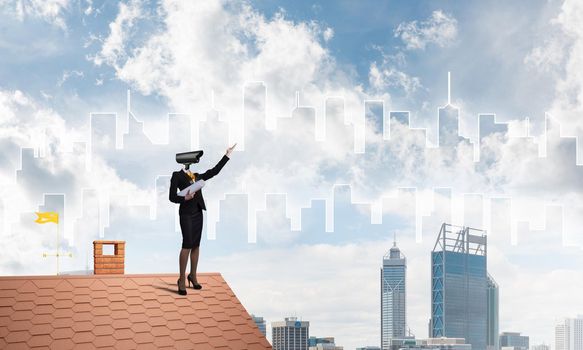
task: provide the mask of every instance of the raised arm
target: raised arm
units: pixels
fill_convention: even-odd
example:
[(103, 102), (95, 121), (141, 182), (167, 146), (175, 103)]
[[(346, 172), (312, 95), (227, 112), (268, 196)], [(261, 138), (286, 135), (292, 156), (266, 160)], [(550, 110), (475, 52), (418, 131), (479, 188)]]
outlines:
[(236, 145), (236, 143), (232, 146), (227, 148), (226, 152), (225, 154), (217, 164), (216, 166), (211, 169), (210, 169), (203, 173), (196, 176), (197, 179), (207, 180), (217, 175), (230, 158), (230, 156), (234, 149)]
[(177, 204), (185, 202), (185, 198), (177, 194), (178, 187), (177, 182), (176, 176), (173, 174), (170, 181), (169, 196), (169, 200), (174, 203), (178, 203)]
[(223, 167), (227, 162), (230, 158), (226, 155), (224, 155), (221, 159), (213, 168), (209, 169), (205, 172), (196, 176), (197, 180), (201, 179), (206, 181), (207, 180), (213, 177), (218, 174)]

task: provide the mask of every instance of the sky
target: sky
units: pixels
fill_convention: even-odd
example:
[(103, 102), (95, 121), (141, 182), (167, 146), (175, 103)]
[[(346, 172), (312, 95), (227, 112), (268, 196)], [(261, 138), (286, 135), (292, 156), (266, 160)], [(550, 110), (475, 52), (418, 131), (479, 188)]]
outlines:
[(60, 263), (66, 271), (79, 271), (91, 266), (91, 241), (101, 238), (127, 240), (127, 273), (176, 272), (180, 238), (176, 205), (168, 201), (168, 177), (181, 166), (174, 162), (174, 153), (204, 148), (199, 170), (212, 167), (233, 142), (238, 145), (226, 166), (204, 189), (207, 206), (200, 270), (221, 272), (249, 312), (265, 317), (268, 323), (292, 315), (310, 321), (310, 335), (332, 336), (347, 349), (380, 343), (379, 268), (394, 238), (407, 258), (407, 323), (414, 335), (425, 338), (430, 309), (429, 256), (442, 222), (481, 228), (488, 232), (488, 270), (500, 286), (500, 331), (518, 331), (530, 336), (531, 344), (554, 344), (554, 323), (583, 313), (583, 295), (582, 176), (578, 137), (582, 135), (583, 89), (583, 4), (576, 0), (494, 1), (262, 1), (224, 2), (52, 0), (48, 1), (0, 1), (0, 236), (5, 244), (0, 259), (1, 275), (34, 275), (55, 273), (55, 262), (41, 256), (56, 249), (54, 226), (34, 224), (35, 210), (61, 210), (61, 249), (74, 254)]

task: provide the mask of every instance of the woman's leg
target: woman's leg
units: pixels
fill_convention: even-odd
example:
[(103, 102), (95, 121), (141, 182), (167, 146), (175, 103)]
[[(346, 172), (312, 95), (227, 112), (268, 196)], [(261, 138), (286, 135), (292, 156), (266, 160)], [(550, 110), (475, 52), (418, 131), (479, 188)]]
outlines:
[(199, 247), (194, 247), (190, 252), (191, 271), (190, 273), (194, 282), (197, 283), (197, 279), (196, 274), (199, 257)]
[(192, 240), (192, 236), (193, 226), (192, 217), (188, 215), (180, 215), (180, 223), (183, 240), (182, 243), (182, 247), (179, 254), (179, 264), (180, 274), (179, 285), (180, 289), (186, 289), (186, 280), (185, 276), (186, 266), (188, 262), (188, 258), (191, 250), (193, 246)]
[(180, 289), (185, 289), (186, 287), (185, 273), (189, 255), (191, 250), (189, 249), (182, 248), (180, 251), (179, 257), (180, 277)]
[(193, 222), (193, 238), (192, 236), (193, 247), (190, 253), (191, 273), (192, 279), (194, 283), (198, 283), (196, 275), (199, 257), (201, 236), (202, 235), (203, 221), (203, 215), (202, 210), (196, 214), (195, 214)]

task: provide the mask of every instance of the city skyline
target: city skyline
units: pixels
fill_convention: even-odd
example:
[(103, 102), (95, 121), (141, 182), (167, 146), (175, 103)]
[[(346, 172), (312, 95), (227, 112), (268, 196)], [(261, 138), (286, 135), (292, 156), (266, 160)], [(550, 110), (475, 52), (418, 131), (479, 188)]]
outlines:
[[(93, 154), (98, 154), (117, 169), (122, 170), (121, 177), (146, 188), (150, 191), (157, 190), (159, 196), (152, 200), (144, 201), (140, 204), (148, 207), (150, 220), (156, 220), (158, 209), (165, 210), (164, 181), (169, 182), (169, 175), (156, 173), (156, 169), (172, 169), (177, 167), (171, 159), (158, 156), (163, 161), (156, 167), (146, 168), (147, 177), (137, 177), (121, 166), (127, 156), (136, 156), (136, 149), (148, 148), (147, 155), (156, 154), (163, 155), (188, 148), (199, 148), (204, 135), (198, 135), (203, 125), (222, 128), (223, 136), (222, 143), (214, 141), (206, 143), (213, 151), (231, 140), (229, 130), (220, 119), (216, 110), (207, 111), (207, 120), (196, 118), (187, 114), (167, 113), (166, 138), (172, 137), (172, 142), (154, 143), (143, 130), (144, 123), (130, 110), (130, 92), (128, 91), (125, 118), (119, 118), (117, 113), (89, 112), (89, 140), (76, 140), (69, 145), (71, 149), (59, 149), (55, 155), (71, 152), (86, 159), (82, 162), (87, 171), (91, 171)], [(487, 158), (480, 157), (483, 139), (498, 134), (530, 145), (537, 159), (543, 163), (552, 161), (551, 155), (544, 155), (550, 142), (565, 142), (563, 147), (570, 148), (574, 169), (583, 176), (583, 169), (576, 165), (576, 146), (572, 137), (563, 136), (554, 129), (561, 128), (550, 116), (546, 118), (544, 131), (536, 138), (530, 134), (528, 118), (524, 120), (524, 131), (509, 133), (507, 122), (496, 122), (496, 115), (479, 113), (478, 140), (467, 138), (456, 129), (454, 133), (447, 127), (459, 122), (459, 109), (448, 102), (443, 108), (439, 106), (436, 121), (445, 120), (444, 125), (438, 123), (440, 138), (438, 148), (456, 148), (458, 141), (473, 147), (458, 159), (471, 158), (477, 170), (489, 162)], [(325, 201), (326, 232), (334, 232), (334, 194), (337, 188), (346, 186), (350, 192), (351, 184), (331, 183), (328, 191), (320, 192), (321, 197), (299, 204), (296, 199), (288, 199), (288, 193), (261, 193), (259, 197), (264, 197), (265, 203), (255, 198), (249, 202), (253, 210), (248, 212), (247, 222), (248, 242), (256, 240), (257, 217), (267, 204), (267, 196), (284, 196), (286, 209), (285, 215), (289, 217), (292, 230), (301, 229), (301, 210), (310, 208), (314, 201)], [(390, 144), (396, 136), (409, 133), (423, 135), (425, 139), (424, 145), (418, 144), (428, 152), (432, 152), (426, 128), (410, 127), (410, 111), (387, 111), (383, 108), (375, 113), (363, 113), (367, 121), (383, 127), (375, 131), (383, 135), (383, 142)], [(34, 148), (20, 147), (20, 167), (16, 168), (13, 180), (22, 185), (28, 185), (30, 180), (23, 176), (27, 168), (38, 169), (50, 146), (42, 139)], [(526, 222), (511, 216), (495, 226), (486, 219), (483, 226), (499, 231), (510, 232), (513, 243), (517, 242), (519, 225), (541, 226), (534, 218)], [(386, 203), (393, 195), (386, 195), (367, 202), (351, 200), (351, 204), (361, 204), (369, 207), (371, 224), (382, 222), (383, 213), (391, 208), (392, 203)], [(492, 205), (490, 212), (512, 207), (512, 197), (486, 193), (466, 192), (462, 190), (455, 194), (464, 196), (478, 195), (497, 203), (499, 208)], [(103, 236), (109, 217), (109, 191), (101, 189), (99, 195), (99, 214), (104, 222), (99, 225), (99, 236)], [(431, 216), (434, 209), (426, 207), (413, 213), (415, 220), (416, 239), (420, 239), (423, 224), (427, 216)], [(210, 209), (209, 238), (215, 237), (219, 214), (213, 205)], [(8, 211), (2, 207), (5, 218), (2, 223), (6, 232), (11, 232), (10, 219), (16, 211)], [(337, 115), (334, 106), (326, 110), (327, 119), (337, 123), (344, 113)], [(65, 239), (74, 240), (74, 234), (69, 221), (65, 219)], [(289, 111), (292, 115), (301, 113), (301, 109), (312, 111), (313, 107), (297, 106)], [(252, 193), (223, 191), (222, 196), (253, 195)], [(412, 190), (416, 192), (418, 188), (414, 186), (397, 186), (392, 191)], [(318, 127), (326, 127), (327, 122), (323, 124), (313, 121), (316, 131), (312, 138), (317, 141)], [(434, 186), (433, 191), (454, 191), (454, 187)], [(564, 205), (542, 204), (564, 212)], [(343, 124), (355, 134), (358, 127)], [(565, 227), (564, 213), (558, 224)], [(62, 187), (64, 196), (71, 188)], [(465, 219), (469, 214), (462, 215), (457, 221)], [(83, 188), (82, 191), (91, 191), (95, 188)], [(431, 215), (419, 215), (423, 210)], [(394, 135), (392, 140), (389, 131), (393, 129)], [(74, 198), (72, 202), (78, 202), (80, 198)], [(154, 182), (154, 187), (147, 188)]]

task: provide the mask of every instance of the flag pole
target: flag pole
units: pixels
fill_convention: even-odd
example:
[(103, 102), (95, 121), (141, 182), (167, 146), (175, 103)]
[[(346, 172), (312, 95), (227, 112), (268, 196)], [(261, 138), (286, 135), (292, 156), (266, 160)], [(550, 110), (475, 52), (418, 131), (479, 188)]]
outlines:
[(57, 276), (59, 273), (59, 242), (59, 219), (57, 222), (57, 245), (56, 249), (57, 267)]
[(60, 240), (59, 236), (60, 228), (59, 217), (58, 212), (36, 212), (37, 216), (38, 216), (35, 222), (41, 224), (52, 222), (57, 224), (56, 229), (56, 254), (43, 253), (43, 257), (51, 256), (55, 256), (57, 260), (56, 268), (57, 270), (56, 275), (59, 275), (60, 267), (60, 255), (66, 255), (72, 258), (72, 253), (68, 253), (60, 254)]

